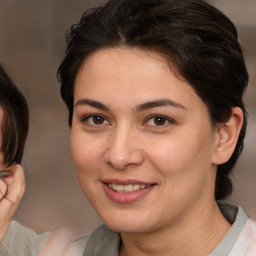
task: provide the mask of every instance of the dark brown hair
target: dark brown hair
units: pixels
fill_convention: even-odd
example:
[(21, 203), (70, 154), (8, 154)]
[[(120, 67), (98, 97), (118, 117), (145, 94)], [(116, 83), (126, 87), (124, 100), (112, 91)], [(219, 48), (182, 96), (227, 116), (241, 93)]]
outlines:
[(244, 123), (234, 152), (228, 162), (218, 166), (215, 193), (215, 199), (222, 199), (228, 196), (232, 191), (232, 184), (229, 175), (237, 160), (243, 148), (243, 142), (246, 130), (247, 121), (246, 112), (242, 98), (248, 82), (248, 75), (241, 48), (237, 39), (237, 30), (231, 21), (217, 9), (203, 1), (198, 0), (111, 0), (102, 6), (86, 11), (78, 24), (73, 25), (66, 35), (67, 43), (68, 43), (65, 57), (58, 70), (58, 77), (61, 83), (61, 95), (69, 110), (69, 122), (71, 126), (73, 111), (73, 88), (76, 75), (83, 60), (90, 54), (102, 48), (124, 45), (158, 52), (164, 56), (181, 76), (188, 82), (207, 106), (213, 124), (224, 122), (230, 118), (232, 107), (238, 106), (242, 109), (244, 116)]
[(22, 158), (26, 139), (28, 133), (29, 121), (29, 112), (27, 102), (25, 98), (17, 86), (13, 82), (8, 75), (0, 63), (0, 106), (3, 110), (2, 134), (2, 141), (1, 150), (4, 155), (4, 164), (10, 165), (16, 163), (21, 163)]

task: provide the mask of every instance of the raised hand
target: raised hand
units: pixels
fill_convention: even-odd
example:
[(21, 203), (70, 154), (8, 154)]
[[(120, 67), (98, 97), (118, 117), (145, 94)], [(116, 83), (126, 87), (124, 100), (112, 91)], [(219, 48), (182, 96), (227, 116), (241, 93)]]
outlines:
[(15, 213), (23, 196), (25, 189), (25, 179), (23, 169), (21, 165), (17, 164), (11, 166), (7, 169), (0, 171), (0, 241), (2, 241), (6, 232)]

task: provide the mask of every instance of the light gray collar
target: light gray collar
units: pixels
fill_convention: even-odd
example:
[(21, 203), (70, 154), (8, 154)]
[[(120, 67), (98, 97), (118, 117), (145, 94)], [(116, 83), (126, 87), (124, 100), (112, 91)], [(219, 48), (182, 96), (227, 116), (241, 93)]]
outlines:
[(221, 201), (217, 202), (222, 213), (225, 217), (230, 223), (233, 223), (230, 229), (224, 238), (209, 256), (224, 256), (229, 255), (239, 236), (242, 230), (243, 229), (248, 218), (246, 214), (240, 206), (227, 202)]

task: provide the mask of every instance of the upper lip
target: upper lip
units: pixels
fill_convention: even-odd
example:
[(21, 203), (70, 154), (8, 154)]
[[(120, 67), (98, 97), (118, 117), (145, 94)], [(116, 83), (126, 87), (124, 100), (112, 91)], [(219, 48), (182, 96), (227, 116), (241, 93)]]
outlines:
[(130, 179), (123, 180), (115, 179), (102, 179), (104, 180), (100, 180), (104, 183), (109, 184), (125, 185), (132, 184), (136, 184), (145, 185), (147, 186), (156, 184), (157, 183), (150, 182), (140, 181), (142, 180)]

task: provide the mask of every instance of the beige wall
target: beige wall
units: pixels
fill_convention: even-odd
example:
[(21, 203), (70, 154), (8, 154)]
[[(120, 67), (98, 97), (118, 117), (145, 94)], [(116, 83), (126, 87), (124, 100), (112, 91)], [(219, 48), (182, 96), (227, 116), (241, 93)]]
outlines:
[[(98, 224), (99, 220), (84, 197), (76, 178), (69, 151), (69, 131), (67, 123), (67, 111), (59, 96), (59, 87), (55, 74), (65, 49), (64, 32), (72, 24), (77, 22), (85, 9), (100, 1), (78, 0), (0, 0), (0, 60), (13, 78), (20, 86), (27, 97), (30, 107), (30, 130), (24, 160), (27, 182), (27, 190), (21, 206), (16, 217), (22, 223), (35, 229), (40, 232), (46, 230), (55, 229), (63, 225), (74, 225), (78, 231), (89, 232)], [(235, 190), (232, 200), (241, 204), (252, 217), (256, 219), (256, 146), (256, 76), (255, 72), (256, 54), (256, 22), (254, 12), (256, 8), (256, 2), (252, 0), (212, 0), (211, 2), (225, 12), (234, 22), (237, 26), (240, 34), (240, 41), (243, 46), (251, 78), (249, 89), (246, 96), (246, 101), (250, 116), (250, 123), (244, 153), (236, 168), (235, 183)]]

